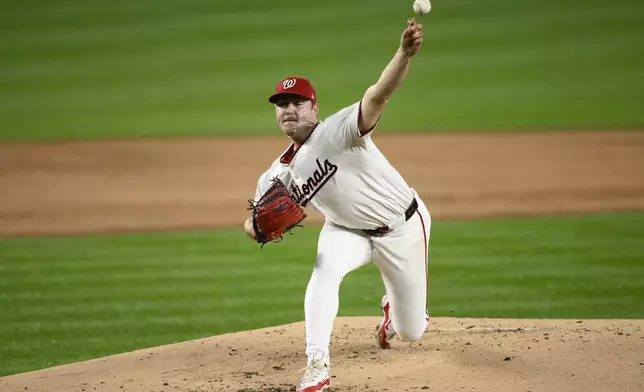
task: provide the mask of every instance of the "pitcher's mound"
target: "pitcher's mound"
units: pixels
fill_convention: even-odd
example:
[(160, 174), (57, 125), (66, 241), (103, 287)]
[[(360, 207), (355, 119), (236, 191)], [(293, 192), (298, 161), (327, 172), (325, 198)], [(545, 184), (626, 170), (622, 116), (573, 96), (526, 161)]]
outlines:
[[(429, 329), (421, 342), (407, 343), (396, 339), (391, 350), (377, 349), (373, 335), (379, 318), (360, 318), (340, 318), (336, 320), (331, 350), (332, 391), (514, 391), (561, 391), (608, 392), (644, 391), (644, 320), (534, 320), (433, 318)], [(303, 322), (283, 326), (219, 336), (149, 349), (7, 377), (0, 379), (0, 391), (88, 391), (128, 391), (132, 392), (175, 391), (285, 392), (294, 391), (305, 363)]]

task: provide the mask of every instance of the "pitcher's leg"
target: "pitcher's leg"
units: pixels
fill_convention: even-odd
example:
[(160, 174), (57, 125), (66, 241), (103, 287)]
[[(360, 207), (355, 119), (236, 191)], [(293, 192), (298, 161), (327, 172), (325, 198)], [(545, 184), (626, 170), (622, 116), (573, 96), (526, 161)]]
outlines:
[(380, 270), (384, 281), (390, 306), (389, 310), (393, 329), (403, 340), (412, 341), (420, 340), (428, 324), (427, 309), (427, 272), (428, 250), (431, 220), (425, 206), (419, 200), (419, 208), (415, 215), (401, 227), (383, 237), (373, 237), (374, 255), (373, 260)]
[(328, 224), (323, 227), (320, 235), (315, 266), (306, 290), (305, 301), (306, 353), (309, 357), (320, 351), (328, 355), (330, 338), (334, 320), (337, 315), (339, 304), (339, 287), (345, 275), (371, 261), (372, 247), (368, 238), (357, 231), (353, 231)]

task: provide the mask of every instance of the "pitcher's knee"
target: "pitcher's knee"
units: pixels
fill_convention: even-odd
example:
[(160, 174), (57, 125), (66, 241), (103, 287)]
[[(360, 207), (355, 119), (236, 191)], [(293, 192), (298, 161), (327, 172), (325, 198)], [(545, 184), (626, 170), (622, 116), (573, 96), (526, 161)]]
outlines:
[(425, 331), (425, 325), (420, 325), (418, 326), (407, 326), (400, 328), (396, 325), (396, 331), (400, 338), (404, 341), (413, 342), (421, 340)]

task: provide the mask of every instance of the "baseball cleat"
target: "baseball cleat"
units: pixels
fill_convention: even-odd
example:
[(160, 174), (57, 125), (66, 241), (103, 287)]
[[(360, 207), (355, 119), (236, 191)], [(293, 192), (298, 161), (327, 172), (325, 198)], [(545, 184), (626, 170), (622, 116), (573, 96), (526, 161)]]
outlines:
[(306, 371), (296, 392), (317, 392), (327, 390), (330, 385), (330, 365), (328, 357), (319, 352), (307, 361)]
[(391, 317), (390, 306), (387, 295), (384, 295), (381, 301), (381, 309), (384, 315), (382, 321), (378, 324), (377, 328), (376, 339), (379, 345), (383, 349), (389, 349), (391, 346), (390, 341), (396, 334), (396, 333), (392, 325), (392, 321)]

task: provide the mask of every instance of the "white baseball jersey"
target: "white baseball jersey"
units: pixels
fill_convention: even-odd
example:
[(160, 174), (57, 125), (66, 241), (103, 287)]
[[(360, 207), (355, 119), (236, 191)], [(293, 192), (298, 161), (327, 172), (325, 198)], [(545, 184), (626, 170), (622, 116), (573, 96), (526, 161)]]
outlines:
[(256, 191), (256, 201), (270, 187), (272, 178), (279, 177), (288, 188), (293, 197), (304, 207), (313, 207), (324, 215), (327, 220), (338, 225), (354, 229), (373, 229), (387, 225), (404, 215), (405, 211), (413, 200), (414, 192), (399, 173), (388, 161), (374, 144), (369, 133), (363, 136), (359, 133), (358, 122), (361, 102), (356, 102), (319, 122), (311, 134), (301, 147), (295, 151), (293, 143), (259, 179)]

